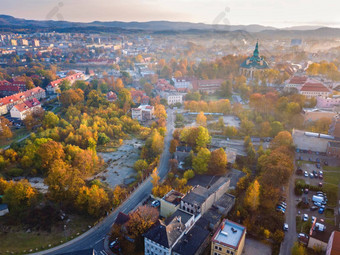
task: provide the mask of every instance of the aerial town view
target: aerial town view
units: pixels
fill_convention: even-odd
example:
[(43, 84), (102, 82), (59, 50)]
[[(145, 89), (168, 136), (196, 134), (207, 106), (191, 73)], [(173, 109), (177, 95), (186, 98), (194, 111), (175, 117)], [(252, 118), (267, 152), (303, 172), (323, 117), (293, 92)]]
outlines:
[(46, 255), (340, 255), (340, 3), (329, 0), (320, 1), (292, 0), (281, 1), (259, 0), (175, 0), (171, 1), (151, 0), (1, 0), (0, 23), (0, 255), (23, 254)]

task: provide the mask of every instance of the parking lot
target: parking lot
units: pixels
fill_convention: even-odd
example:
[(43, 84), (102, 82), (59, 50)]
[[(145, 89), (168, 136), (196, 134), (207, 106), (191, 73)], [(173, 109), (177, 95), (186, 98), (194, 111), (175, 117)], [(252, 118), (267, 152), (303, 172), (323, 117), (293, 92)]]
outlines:
[[(303, 223), (304, 214), (308, 214), (308, 220), (312, 220), (312, 217), (316, 217), (317, 221), (315, 222), (325, 225), (335, 226), (336, 214), (337, 198), (336, 196), (338, 191), (337, 186), (324, 181), (328, 179), (329, 172), (328, 167), (340, 166), (340, 160), (335, 158), (331, 158), (324, 155), (320, 155), (308, 153), (296, 153), (297, 165), (302, 171), (301, 175), (297, 175), (295, 179), (299, 179), (303, 183), (317, 187), (322, 188), (324, 192), (325, 200), (323, 207), (325, 212), (319, 211), (321, 204), (314, 203), (313, 196), (318, 196), (317, 191), (314, 191), (306, 189), (301, 196), (297, 196), (296, 200), (296, 204), (300, 204), (297, 209), (297, 215), (300, 215)], [(332, 193), (331, 196), (326, 192), (331, 188), (336, 190), (335, 194)], [(301, 232), (303, 229), (297, 229), (297, 232)], [(330, 201), (328, 201), (329, 197), (330, 197)]]

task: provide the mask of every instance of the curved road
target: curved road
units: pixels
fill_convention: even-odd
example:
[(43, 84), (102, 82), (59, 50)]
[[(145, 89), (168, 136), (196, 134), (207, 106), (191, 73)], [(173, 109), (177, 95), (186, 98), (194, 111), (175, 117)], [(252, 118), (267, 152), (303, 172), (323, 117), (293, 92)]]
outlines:
[[(145, 198), (150, 195), (152, 189), (151, 178), (150, 177), (142, 183), (130, 196), (123, 204), (94, 227), (76, 238), (64, 244), (51, 249), (31, 254), (37, 255), (50, 254), (54, 255), (69, 252), (86, 249), (93, 248), (99, 253), (97, 254), (105, 255), (104, 246), (104, 238), (110, 231), (111, 227), (115, 220), (119, 212), (129, 213), (131, 211)], [(170, 157), (169, 148), (174, 128), (174, 118), (172, 109), (168, 109), (167, 130), (167, 134), (164, 140), (164, 148), (158, 168), (159, 175), (162, 180), (167, 174), (169, 170), (169, 161)]]

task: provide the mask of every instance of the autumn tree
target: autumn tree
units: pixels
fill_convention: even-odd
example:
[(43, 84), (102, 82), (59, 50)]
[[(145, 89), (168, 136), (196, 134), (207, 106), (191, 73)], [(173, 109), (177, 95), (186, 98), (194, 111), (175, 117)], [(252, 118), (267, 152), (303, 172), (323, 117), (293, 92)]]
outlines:
[(37, 153), (40, 159), (41, 165), (42, 168), (47, 169), (51, 166), (50, 165), (56, 160), (65, 158), (65, 154), (62, 145), (52, 140), (49, 141), (40, 145), (39, 149), (38, 149)]
[(183, 175), (183, 179), (184, 178), (187, 180), (194, 178), (195, 174), (193, 170), (189, 169), (190, 170), (185, 171)]
[(282, 146), (286, 146), (288, 148), (292, 148), (293, 144), (293, 139), (290, 133), (291, 132), (286, 131), (282, 131), (278, 133), (272, 141), (271, 143), (271, 147), (274, 149), (279, 147)]
[(12, 124), (11, 123), (8, 119), (4, 117), (0, 117), (0, 139), (7, 138), (11, 138), (13, 136), (12, 132), (10, 128)]
[(294, 255), (306, 255), (307, 253), (306, 248), (298, 242), (295, 242), (291, 250), (291, 254)]
[(160, 104), (157, 104), (155, 107), (154, 113), (156, 117), (157, 118), (161, 119), (162, 118), (166, 119), (167, 117), (167, 115), (164, 105)]
[(211, 156), (208, 167), (209, 173), (210, 174), (225, 174), (226, 170), (227, 162), (227, 156), (223, 148), (219, 148), (211, 152)]
[(210, 160), (211, 155), (210, 151), (206, 148), (201, 148), (198, 153), (193, 159), (193, 164), (192, 162), (193, 168), (193, 170), (198, 174), (203, 174), (207, 173), (208, 169), (208, 165)]
[(176, 151), (176, 149), (179, 144), (178, 140), (176, 139), (172, 139), (170, 143), (169, 152), (171, 153), (175, 153)]
[(60, 100), (64, 107), (69, 107), (67, 106), (78, 104), (76, 103), (83, 102), (84, 100), (84, 92), (80, 89), (70, 89), (65, 91), (64, 91), (61, 93)]
[(118, 185), (114, 188), (113, 193), (113, 202), (116, 207), (120, 205), (123, 200), (125, 199), (127, 191), (119, 185)]
[(97, 217), (104, 214), (104, 212), (109, 210), (110, 206), (110, 204), (108, 196), (106, 192), (101, 188), (100, 188), (96, 185), (92, 185), (91, 188), (84, 186), (80, 189), (75, 203), (77, 207), (81, 211), (86, 211), (89, 215)]
[(37, 197), (37, 191), (33, 188), (31, 186), (29, 182), (25, 179), (18, 182), (16, 182), (10, 181), (4, 191), (4, 194), (2, 199), (4, 203), (8, 203), (11, 213), (16, 213), (26, 209), (30, 206), (36, 201)]
[(247, 205), (252, 211), (256, 211), (257, 210), (260, 203), (260, 185), (258, 181), (256, 179), (248, 188), (246, 192), (245, 201), (244, 199), (245, 205)]
[(140, 206), (134, 212), (130, 214), (130, 219), (127, 224), (129, 232), (132, 236), (133, 237), (135, 238), (146, 232), (158, 219), (159, 215), (159, 213), (157, 209), (152, 207), (146, 206)]
[(204, 112), (200, 112), (197, 116), (196, 121), (197, 125), (201, 126), (206, 127), (207, 123), (207, 119), (204, 114)]

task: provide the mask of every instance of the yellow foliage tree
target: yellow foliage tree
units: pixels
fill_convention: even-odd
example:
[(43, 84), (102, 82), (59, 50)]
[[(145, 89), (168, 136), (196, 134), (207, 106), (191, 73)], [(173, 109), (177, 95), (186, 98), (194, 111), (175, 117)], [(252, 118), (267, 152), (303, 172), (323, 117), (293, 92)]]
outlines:
[(207, 122), (207, 118), (205, 117), (204, 112), (200, 112), (197, 116), (196, 121), (197, 125), (206, 127)]
[(246, 201), (244, 201), (247, 206), (249, 206), (252, 211), (256, 211), (259, 205), (260, 201), (259, 199), (260, 195), (260, 185), (258, 181), (256, 179), (248, 188), (246, 193), (245, 200)]

